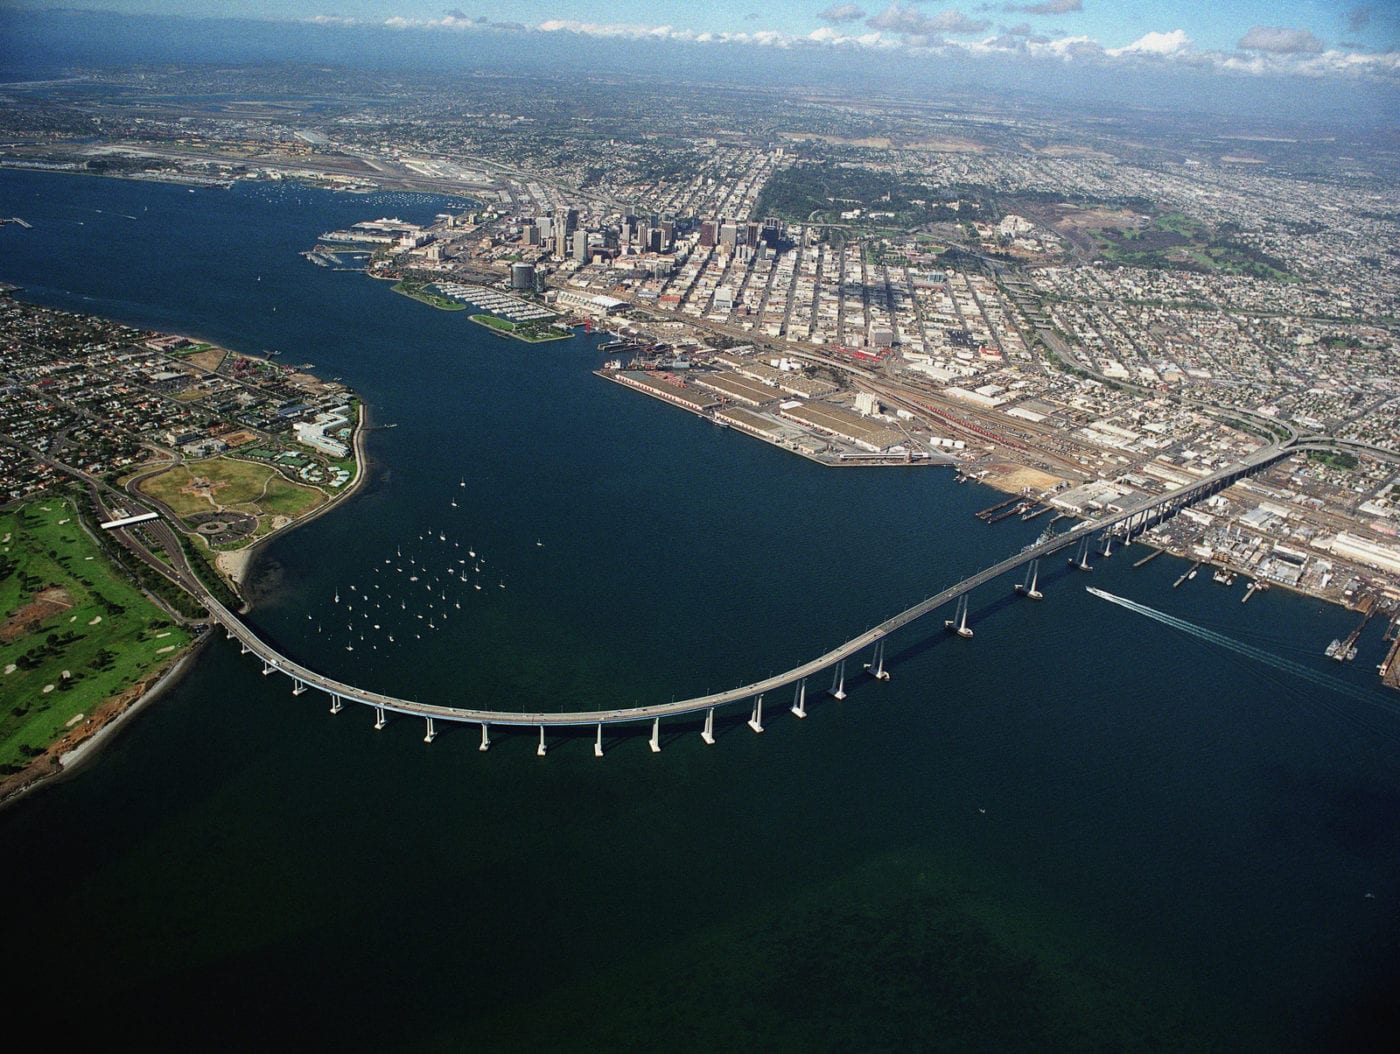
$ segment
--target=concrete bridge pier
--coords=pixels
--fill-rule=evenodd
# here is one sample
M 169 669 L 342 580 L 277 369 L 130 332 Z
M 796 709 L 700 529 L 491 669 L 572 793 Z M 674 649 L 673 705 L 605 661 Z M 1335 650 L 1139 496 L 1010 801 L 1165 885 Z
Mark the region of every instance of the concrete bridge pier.
M 648 744 L 652 753 L 659 753 L 661 749 L 659 734 L 659 717 L 654 719 L 651 736 Z
M 334 693 L 331 693 L 332 704 L 330 708 L 330 714 L 338 714 L 342 708 L 342 700 L 340 696 Z
M 481 739 L 479 747 L 479 751 L 484 752 L 488 751 L 490 747 L 490 741 L 488 727 L 487 723 L 481 722 Z
M 945 628 L 955 633 L 961 638 L 970 638 L 974 635 L 973 631 L 967 624 L 969 594 L 964 593 L 959 596 L 955 610 L 954 618 L 945 620 Z
M 240 650 L 241 654 L 248 654 L 252 649 L 245 643 L 240 640 Z
M 1016 593 L 1038 601 L 1043 598 L 1043 594 L 1037 589 L 1038 571 L 1039 558 L 1037 557 L 1029 563 L 1025 582 L 1016 584 L 1014 588 Z
M 426 733 L 424 739 L 424 743 L 430 743 L 434 740 L 435 736 L 434 722 L 432 716 L 426 717 Z
M 712 745 L 716 742 L 713 730 L 714 718 L 714 707 L 707 710 L 705 723 L 701 735 L 703 741 L 708 745 Z
M 1112 544 L 1113 536 L 1111 531 L 1105 531 L 1103 534 L 1103 547 L 1100 551 L 1100 555 L 1106 558 L 1112 556 Z
M 603 725 L 600 721 L 597 726 L 594 750 L 595 757 L 600 758 L 604 756 L 603 747 Z
M 294 687 L 291 693 L 295 696 L 298 696 L 306 691 L 307 691 L 307 684 L 299 679 L 293 678 L 294 682 Z
M 833 681 L 832 687 L 829 690 L 829 694 L 839 701 L 844 699 L 846 695 L 844 688 L 845 660 L 841 659 L 834 668 Z
M 762 709 L 763 695 L 761 692 L 756 698 L 753 712 L 748 724 L 751 729 L 756 733 L 762 733 L 764 729 L 762 723 Z
M 537 748 L 537 756 L 541 757 L 545 757 L 547 752 L 545 741 L 545 728 L 542 724 L 539 728 L 539 740 Z
M 262 672 L 264 676 L 266 676 L 277 671 L 278 667 L 274 664 L 264 660 L 264 663 Z
M 804 677 L 796 686 L 794 697 L 794 703 L 790 709 L 793 714 L 799 718 L 805 718 L 807 715 L 805 709 L 805 690 L 806 680 Z
M 864 664 L 864 668 L 873 678 L 883 681 L 890 681 L 890 674 L 884 668 L 883 664 L 884 660 L 885 641 L 882 639 L 876 642 L 871 662 Z
M 1068 562 L 1071 567 L 1075 567 L 1083 571 L 1092 571 L 1092 567 L 1088 561 L 1091 538 L 1086 534 L 1080 541 L 1076 555 L 1070 558 Z
M 385 711 L 382 706 L 375 706 L 376 718 L 374 726 L 375 730 L 382 730 L 387 723 Z M 430 724 L 431 726 L 431 719 L 429 719 Z

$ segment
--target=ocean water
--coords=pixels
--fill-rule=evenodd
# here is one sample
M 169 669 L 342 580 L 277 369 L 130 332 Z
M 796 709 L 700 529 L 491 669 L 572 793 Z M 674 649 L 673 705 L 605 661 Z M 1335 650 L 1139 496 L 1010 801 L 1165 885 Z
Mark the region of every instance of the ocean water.
M 77 1033 L 129 1030 L 155 1042 L 500 1049 L 1352 1049 L 1394 1024 L 1400 884 L 1400 697 L 1379 687 L 1380 625 L 1368 627 L 1355 663 L 1334 664 L 1321 651 L 1355 616 L 1276 588 L 1249 601 L 1203 576 L 1172 590 L 1183 565 L 1164 557 L 1134 570 L 1138 548 L 1084 574 L 1046 565 L 1040 604 L 1014 599 L 1009 578 L 972 596 L 973 640 L 946 637 L 936 614 L 890 641 L 888 685 L 853 677 L 840 704 L 811 684 L 805 722 L 769 698 L 760 736 L 736 707 L 707 747 L 694 720 L 663 724 L 661 754 L 647 750 L 648 726 L 610 729 L 599 761 L 589 731 L 551 734 L 542 760 L 532 732 L 498 730 L 482 755 L 476 727 L 444 728 L 426 745 L 421 722 L 400 717 L 376 733 L 371 712 L 291 691 L 220 639 L 202 651 L 191 672 L 81 773 L 0 813 L 14 1006 L 79 1015 Z M 369 483 L 351 502 L 270 545 L 251 584 L 253 624 L 295 658 L 347 680 L 418 699 L 511 709 L 584 709 L 664 700 L 746 682 L 802 661 L 1033 540 L 1044 520 L 983 525 L 971 513 L 1000 499 L 939 469 L 825 469 L 591 376 L 602 357 L 588 338 L 530 348 L 392 293 L 386 283 L 315 267 L 296 256 L 323 230 L 379 215 L 428 220 L 443 202 L 421 195 L 342 196 L 295 186 L 207 189 L 0 171 L 0 210 L 35 226 L 0 228 L 0 275 L 32 300 L 283 356 L 349 382 L 373 408 Z M 1085 593 L 1087 583 L 1147 607 L 1135 612 Z

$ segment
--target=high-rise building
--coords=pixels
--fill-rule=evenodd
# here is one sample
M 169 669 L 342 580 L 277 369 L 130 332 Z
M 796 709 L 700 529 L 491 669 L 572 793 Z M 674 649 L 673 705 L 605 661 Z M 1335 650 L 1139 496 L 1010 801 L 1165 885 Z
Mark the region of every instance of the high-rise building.
M 567 231 L 563 223 L 556 224 L 554 255 L 561 259 L 567 259 L 569 256 L 569 241 Z
M 519 291 L 533 291 L 535 287 L 536 275 L 534 266 L 528 263 L 517 262 L 512 264 L 511 271 L 511 289 Z
M 717 222 L 713 220 L 704 220 L 700 226 L 700 236 L 699 243 L 701 247 L 709 248 L 715 245 L 717 240 L 718 226 Z
M 573 233 L 573 259 L 580 263 L 587 263 L 589 259 L 588 242 L 588 231 L 580 229 Z

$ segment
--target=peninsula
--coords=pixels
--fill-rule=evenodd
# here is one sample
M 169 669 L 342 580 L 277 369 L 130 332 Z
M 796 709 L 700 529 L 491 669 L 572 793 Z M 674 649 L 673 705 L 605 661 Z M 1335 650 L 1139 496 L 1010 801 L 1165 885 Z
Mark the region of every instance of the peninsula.
M 133 329 L 107 320 L 40 307 L 6 296 L 0 299 L 0 334 L 6 341 L 7 404 L 0 414 L 0 639 L 0 798 L 7 797 L 85 756 L 91 743 L 166 683 L 209 624 L 200 597 L 208 593 L 237 608 L 252 552 L 264 541 L 347 498 L 363 478 L 363 405 L 344 384 L 319 380 L 306 366 L 283 365 L 278 354 L 245 355 L 189 338 Z

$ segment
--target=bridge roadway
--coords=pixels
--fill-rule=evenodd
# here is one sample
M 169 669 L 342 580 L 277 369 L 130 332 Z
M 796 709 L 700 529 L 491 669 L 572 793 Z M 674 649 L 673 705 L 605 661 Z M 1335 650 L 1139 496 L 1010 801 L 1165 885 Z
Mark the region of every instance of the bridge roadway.
M 279 673 L 345 702 L 357 702 L 389 712 L 462 723 L 509 726 L 570 727 L 637 722 L 695 714 L 743 701 L 798 683 L 872 647 L 901 628 L 1012 570 L 1125 524 L 1140 518 L 1143 527 L 1152 516 L 1189 504 L 1241 478 L 1313 445 L 1306 442 L 1264 447 L 1245 460 L 1180 489 L 1138 503 L 1122 511 L 1094 520 L 1081 522 L 1069 531 L 1028 547 L 901 612 L 835 648 L 803 664 L 767 678 L 724 691 L 656 705 L 590 711 L 520 712 L 476 709 L 418 702 L 360 688 L 325 676 L 287 658 L 265 643 L 234 614 L 207 593 L 201 598 L 215 620 L 245 648 L 264 661 L 264 673 Z

